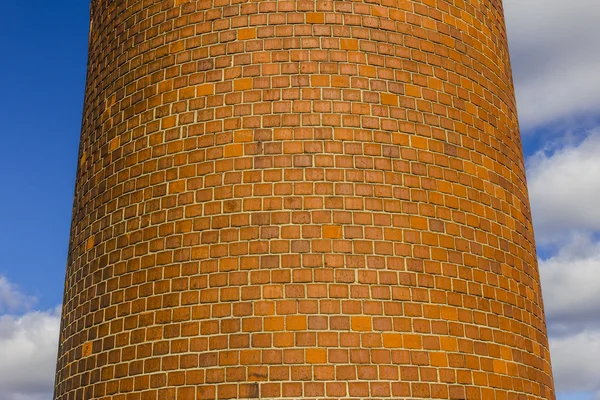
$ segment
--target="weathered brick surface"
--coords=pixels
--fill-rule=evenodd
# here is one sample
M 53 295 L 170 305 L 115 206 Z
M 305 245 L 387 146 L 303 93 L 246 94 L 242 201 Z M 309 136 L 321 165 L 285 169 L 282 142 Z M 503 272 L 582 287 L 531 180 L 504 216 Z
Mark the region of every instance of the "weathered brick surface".
M 92 5 L 89 67 L 66 285 L 55 400 L 96 399 L 139 400 L 249 398 L 554 399 L 547 339 L 504 25 L 500 0 L 245 1 L 239 0 L 96 0 Z

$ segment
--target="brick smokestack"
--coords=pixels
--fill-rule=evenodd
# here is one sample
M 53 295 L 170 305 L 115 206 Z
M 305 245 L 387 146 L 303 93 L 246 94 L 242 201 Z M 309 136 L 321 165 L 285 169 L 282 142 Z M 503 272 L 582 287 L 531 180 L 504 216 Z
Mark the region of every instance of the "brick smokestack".
M 412 399 L 527 400 L 554 399 L 548 344 L 501 0 L 246 1 L 242 0 L 93 0 L 88 73 L 55 391 L 55 400 L 264 399 Z

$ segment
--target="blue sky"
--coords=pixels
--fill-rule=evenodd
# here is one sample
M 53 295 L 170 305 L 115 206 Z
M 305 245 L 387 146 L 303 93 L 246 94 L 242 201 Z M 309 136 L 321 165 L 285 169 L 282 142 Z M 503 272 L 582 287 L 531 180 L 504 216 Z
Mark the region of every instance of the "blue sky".
M 31 338 L 33 351 L 0 361 L 0 398 L 11 400 L 16 393 L 24 394 L 23 400 L 48 399 L 48 392 L 31 392 L 13 383 L 9 372 L 19 368 L 28 370 L 36 385 L 50 390 L 52 384 L 57 326 L 64 278 L 85 77 L 89 9 L 87 0 L 3 2 L 0 17 L 0 87 L 2 91 L 0 98 L 0 178 L 4 189 L 0 198 L 0 208 L 4 213 L 0 227 L 0 323 L 4 332 L 13 332 L 13 337 Z M 600 214 L 597 200 L 600 195 L 600 117 L 600 86 L 596 71 L 600 70 L 600 50 L 595 43 L 574 44 L 579 37 L 600 38 L 600 30 L 592 17 L 600 12 L 598 0 L 572 0 L 567 9 L 564 0 L 505 0 L 523 135 L 543 279 L 546 305 L 553 341 L 553 360 L 560 400 L 600 400 L 600 361 L 600 327 L 598 322 L 600 297 L 596 288 L 600 282 Z M 0 338 L 0 347 L 14 343 Z M 573 63 L 563 64 L 562 59 L 572 59 Z
M 67 248 L 85 79 L 87 55 L 88 6 L 86 1 L 62 0 L 57 2 L 33 1 L 3 2 L 0 17 L 0 71 L 2 94 L 0 101 L 0 130 L 3 143 L 0 149 L 0 179 L 3 187 L 8 189 L 0 198 L 0 209 L 4 211 L 0 232 L 0 273 L 38 298 L 40 307 L 47 308 L 60 303 Z

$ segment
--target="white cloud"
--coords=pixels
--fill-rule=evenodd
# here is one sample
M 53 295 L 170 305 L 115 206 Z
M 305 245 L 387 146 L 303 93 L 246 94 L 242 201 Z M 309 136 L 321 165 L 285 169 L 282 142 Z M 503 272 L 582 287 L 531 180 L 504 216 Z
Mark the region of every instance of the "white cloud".
M 551 254 L 540 261 L 540 273 L 550 336 L 552 362 L 557 390 L 564 393 L 595 392 L 600 400 L 600 370 L 597 363 L 600 358 L 600 243 L 599 238 L 600 229 L 600 131 L 590 133 L 582 139 L 566 134 L 558 141 L 550 144 L 527 160 L 529 188 L 537 243 L 543 248 L 552 250 Z
M 5 277 L 0 275 L 0 313 L 5 312 L 11 312 L 29 309 L 36 301 L 35 297 L 28 296 L 22 293 L 17 286 L 12 283 Z
M 46 400 L 52 398 L 59 334 L 60 316 L 60 307 L 52 310 L 44 311 L 28 311 L 22 315 L 14 315 L 6 314 L 0 315 L 0 400 Z M 4 277 L 0 277 L 0 312 L 13 312 L 26 310 L 35 303 L 35 298 L 25 295 L 13 284 Z
M 563 391 L 582 392 L 597 392 L 595 396 L 600 397 L 600 368 L 598 368 L 598 360 L 600 360 L 600 332 L 594 331 L 585 331 L 578 334 L 562 338 L 558 338 L 551 341 L 551 354 L 553 366 L 553 371 L 556 387 Z
M 596 399 L 600 400 L 600 370 L 598 363 L 600 356 L 600 243 L 591 236 L 574 234 L 569 242 L 561 247 L 557 254 L 545 260 L 540 260 L 540 269 L 546 314 L 549 326 L 551 354 L 555 384 L 558 391 L 566 394 L 587 392 L 594 393 Z
M 567 142 L 549 152 L 542 150 L 527 160 L 529 189 L 532 205 L 533 217 L 537 242 L 542 245 L 563 242 L 575 232 L 580 232 L 588 234 L 600 229 L 600 134 L 592 133 L 582 141 L 573 143 Z
M 597 22 L 597 17 L 600 13 L 600 1 L 594 0 L 504 0 L 505 9 L 515 84 L 522 128 L 529 128 L 600 111 L 600 82 L 597 78 L 597 73 L 600 69 L 600 43 L 597 39 L 600 35 L 600 26 Z
M 568 244 L 561 248 L 557 254 L 545 260 L 540 260 L 540 267 L 546 314 L 550 324 L 550 333 L 556 336 L 563 336 L 591 329 L 600 329 L 600 243 L 595 242 L 588 236 L 575 235 Z
M 52 395 L 58 343 L 60 319 L 60 308 L 44 312 L 31 312 L 21 316 L 0 315 L 0 398 L 7 400 L 25 400 L 50 399 Z

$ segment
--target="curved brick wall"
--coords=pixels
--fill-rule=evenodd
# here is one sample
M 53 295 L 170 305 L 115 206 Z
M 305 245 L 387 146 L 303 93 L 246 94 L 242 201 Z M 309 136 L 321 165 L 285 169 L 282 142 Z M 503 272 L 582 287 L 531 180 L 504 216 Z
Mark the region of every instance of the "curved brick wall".
M 121 399 L 125 400 L 259 398 L 554 399 L 546 332 L 501 4 L 499 0 L 248 1 L 96 0 L 92 6 L 89 68 L 67 277 L 55 399 Z

